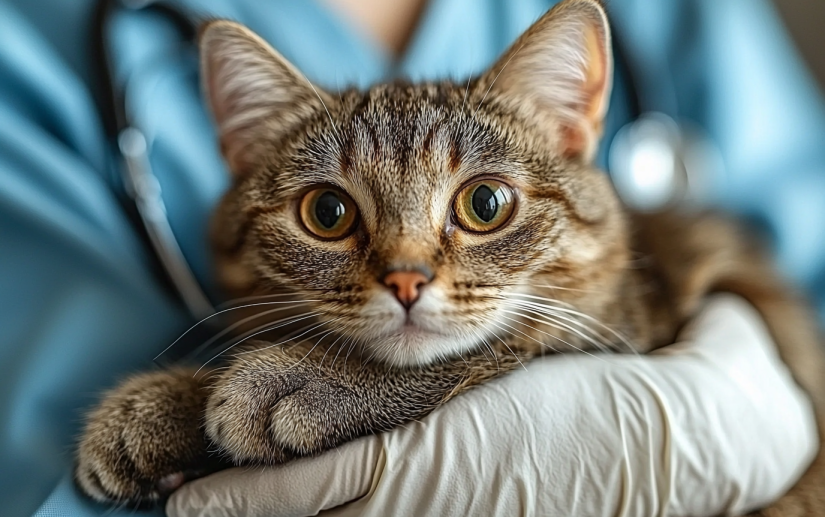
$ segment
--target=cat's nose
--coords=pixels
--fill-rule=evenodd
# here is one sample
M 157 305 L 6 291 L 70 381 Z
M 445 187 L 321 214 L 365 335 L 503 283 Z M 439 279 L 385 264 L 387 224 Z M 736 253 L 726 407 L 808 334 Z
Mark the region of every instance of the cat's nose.
M 420 288 L 429 283 L 432 279 L 432 273 L 423 269 L 414 269 L 412 270 L 392 270 L 385 274 L 382 279 L 382 283 L 387 287 L 394 291 L 395 296 L 404 307 L 408 309 L 417 301 L 420 295 Z

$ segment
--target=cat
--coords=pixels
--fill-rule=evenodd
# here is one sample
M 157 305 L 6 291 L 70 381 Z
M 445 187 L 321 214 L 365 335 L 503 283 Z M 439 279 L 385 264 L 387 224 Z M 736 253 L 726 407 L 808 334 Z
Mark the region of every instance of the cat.
M 151 505 L 190 478 L 220 467 L 220 462 L 274 464 L 321 452 L 359 436 L 384 431 L 422 417 L 469 388 L 506 373 L 544 352 L 592 349 L 647 351 L 669 344 L 712 291 L 731 291 L 748 299 L 763 315 L 787 364 L 820 409 L 823 401 L 825 372 L 814 316 L 797 294 L 783 283 L 765 255 L 735 223 L 713 214 L 635 214 L 621 205 L 606 176 L 592 164 L 611 90 L 612 66 L 610 29 L 604 9 L 597 0 L 565 0 L 537 20 L 490 69 L 468 82 L 390 83 L 333 95 L 315 86 L 257 35 L 235 22 L 216 20 L 203 26 L 200 37 L 203 85 L 233 180 L 212 221 L 217 275 L 229 294 L 289 302 L 267 312 L 265 323 L 299 322 L 314 339 L 249 343 L 222 368 L 164 370 L 137 375 L 107 394 L 89 415 L 77 452 L 76 483 L 98 501 Z M 816 507 L 825 470 L 821 454 L 806 476 L 770 512 Z

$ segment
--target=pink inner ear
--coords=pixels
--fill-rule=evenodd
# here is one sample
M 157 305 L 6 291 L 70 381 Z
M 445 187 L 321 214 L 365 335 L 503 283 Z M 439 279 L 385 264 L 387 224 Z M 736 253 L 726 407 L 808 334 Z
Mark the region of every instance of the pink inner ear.
M 568 158 L 574 158 L 589 154 L 595 151 L 596 140 L 601 135 L 603 127 L 603 123 L 600 118 L 599 120 L 590 121 L 590 128 L 571 124 L 563 124 L 559 129 L 560 136 L 559 145 L 560 151 L 562 155 Z
M 560 148 L 562 155 L 568 158 L 572 158 L 580 155 L 584 152 L 586 145 L 586 139 L 583 130 L 579 127 L 568 125 L 563 125 L 559 130 L 561 135 L 560 142 Z
M 225 135 L 219 138 L 220 151 L 226 162 L 231 173 L 236 176 L 242 176 L 248 172 L 251 166 L 246 149 L 239 143 L 233 143 L 228 139 L 231 139 L 231 135 Z
M 216 63 L 214 63 L 214 57 L 210 55 L 207 71 L 206 83 L 208 91 L 210 106 L 215 119 L 219 124 L 223 121 L 226 115 L 226 110 L 222 103 L 216 89 Z
M 285 134 L 296 122 L 324 104 L 320 91 L 308 83 L 305 77 L 266 42 L 247 28 L 234 22 L 218 20 L 209 24 L 201 34 L 202 79 L 219 134 L 221 151 L 232 172 L 236 175 L 247 174 L 257 161 L 256 149 L 266 147 L 260 143 L 263 138 L 273 141 Z
M 594 27 L 588 27 L 585 31 L 585 43 L 588 57 L 585 83 L 582 86 L 582 94 L 587 101 L 584 116 L 594 125 L 600 124 L 606 110 L 610 76 L 610 66 L 608 54 L 609 50 L 603 34 Z
M 584 33 L 588 67 L 585 71 L 585 78 L 580 87 L 583 101 L 581 112 L 581 124 L 565 124 L 560 128 L 562 153 L 568 157 L 574 157 L 595 152 L 595 141 L 600 137 L 603 127 L 603 120 L 608 103 L 611 75 L 611 61 L 604 35 L 595 27 L 587 27 Z

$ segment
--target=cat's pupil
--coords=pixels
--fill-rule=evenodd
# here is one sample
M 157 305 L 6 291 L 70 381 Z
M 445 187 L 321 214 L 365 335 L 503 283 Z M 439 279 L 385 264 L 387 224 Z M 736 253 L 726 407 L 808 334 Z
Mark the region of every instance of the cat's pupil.
M 334 192 L 326 192 L 317 199 L 315 206 L 315 216 L 317 220 L 324 228 L 329 229 L 334 228 L 336 224 L 345 212 L 345 205 Z
M 492 221 L 496 214 L 498 209 L 498 201 L 494 191 L 486 185 L 481 185 L 474 191 L 472 199 L 472 206 L 475 213 L 483 222 L 488 222 Z

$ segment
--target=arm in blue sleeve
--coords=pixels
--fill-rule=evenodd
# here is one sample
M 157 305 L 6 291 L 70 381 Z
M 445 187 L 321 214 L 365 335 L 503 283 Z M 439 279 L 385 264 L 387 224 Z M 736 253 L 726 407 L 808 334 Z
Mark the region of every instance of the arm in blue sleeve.
M 681 0 L 669 2 L 654 0 L 630 0 L 615 4 L 613 18 L 637 65 L 639 81 L 646 85 L 644 93 L 656 97 L 659 106 L 680 118 L 698 123 L 719 147 L 727 174 L 717 184 L 714 202 L 727 209 L 753 216 L 766 225 L 775 238 L 780 265 L 795 280 L 808 289 L 825 310 L 825 139 L 825 105 L 816 84 L 806 69 L 784 28 L 778 14 L 767 0 Z
M 0 499 L 4 515 L 31 515 L 55 487 L 71 468 L 74 441 L 80 426 L 80 408 L 88 406 L 104 386 L 110 385 L 127 370 L 146 369 L 153 355 L 177 333 L 187 320 L 152 277 L 144 251 L 106 182 L 107 151 L 97 115 L 86 87 L 24 18 L 9 5 L 0 2 L 0 329 L 0 365 Z M 64 487 L 58 508 L 53 506 L 51 515 L 93 515 L 103 511 L 77 499 L 76 492 Z

